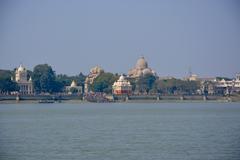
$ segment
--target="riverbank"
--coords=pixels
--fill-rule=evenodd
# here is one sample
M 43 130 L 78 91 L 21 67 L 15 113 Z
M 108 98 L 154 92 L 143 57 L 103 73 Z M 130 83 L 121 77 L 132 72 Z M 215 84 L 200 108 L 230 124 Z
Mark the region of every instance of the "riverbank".
M 139 100 L 137 101 L 134 100 L 130 101 L 122 101 L 110 102 L 113 103 L 122 103 L 126 104 L 137 103 L 149 104 L 158 103 L 240 103 L 240 101 L 226 101 L 220 100 L 214 101 L 216 100 L 206 101 L 193 101 L 187 100 L 183 101 L 179 100 L 174 101 L 170 100 L 172 101 L 162 100 L 163 101 L 146 100 Z M 0 105 L 9 104 L 46 104 L 44 103 L 40 103 L 37 101 L 13 101 L 7 100 L 9 101 L 0 101 Z M 51 103 L 54 104 L 80 104 L 93 103 L 95 102 L 81 101 L 72 100 L 68 101 L 62 101 L 61 103 L 57 102 Z
M 239 95 L 229 96 L 181 96 L 157 96 L 159 97 L 153 96 L 138 96 L 134 95 L 136 96 L 129 96 L 113 97 L 113 100 L 109 101 L 109 103 L 204 103 L 202 102 L 211 103 L 216 103 L 214 102 L 221 103 L 236 102 L 240 102 L 240 97 Z M 70 103 L 74 104 L 74 103 L 78 104 L 85 103 L 93 103 L 86 100 L 83 100 L 82 97 L 78 96 L 73 96 L 61 97 L 61 99 L 57 98 L 53 96 L 22 96 L 18 98 L 15 97 L 17 96 L 1 96 L 0 99 L 0 104 L 28 104 L 49 103 Z

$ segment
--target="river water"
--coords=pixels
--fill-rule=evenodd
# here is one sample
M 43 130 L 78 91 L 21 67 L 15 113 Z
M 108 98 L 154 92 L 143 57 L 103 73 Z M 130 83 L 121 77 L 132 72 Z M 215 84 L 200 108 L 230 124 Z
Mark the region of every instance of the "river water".
M 58 104 L 0 104 L 0 160 L 106 160 L 192 160 L 240 160 L 240 103 L 154 103 L 150 104 L 146 103 L 92 104 L 87 103 L 73 104 L 62 103 Z

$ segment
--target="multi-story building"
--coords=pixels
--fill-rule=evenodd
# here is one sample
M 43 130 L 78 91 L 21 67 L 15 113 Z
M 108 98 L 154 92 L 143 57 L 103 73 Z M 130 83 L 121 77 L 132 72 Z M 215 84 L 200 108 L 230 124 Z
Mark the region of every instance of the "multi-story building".
M 224 79 L 224 78 L 220 80 L 215 79 L 217 80 L 215 80 L 216 86 L 215 84 L 216 88 L 215 90 L 217 91 L 221 91 L 225 94 L 230 94 L 236 92 L 240 92 L 240 75 L 238 74 L 237 73 L 236 78 L 232 79 Z
M 238 74 L 237 73 L 236 78 L 234 81 L 234 87 L 233 85 L 234 88 L 235 93 L 236 92 L 240 92 L 240 74 Z

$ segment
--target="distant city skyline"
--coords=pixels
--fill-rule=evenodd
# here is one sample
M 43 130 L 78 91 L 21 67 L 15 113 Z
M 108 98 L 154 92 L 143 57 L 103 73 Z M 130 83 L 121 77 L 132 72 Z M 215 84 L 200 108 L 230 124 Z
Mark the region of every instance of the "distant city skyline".
M 233 77 L 240 72 L 240 67 L 239 63 L 240 55 L 240 2 L 237 0 L 214 0 L 210 1 L 204 0 L 200 1 L 188 0 L 179 1 L 175 0 L 170 1 L 166 0 L 159 1 L 155 0 L 124 0 L 120 1 L 108 0 L 96 1 L 98 0 L 84 0 L 80 1 L 74 0 L 69 1 L 63 0 L 42 1 L 16 0 L 2 0 L 0 4 L 0 69 L 12 69 L 18 67 L 21 63 L 28 69 L 33 70 L 34 65 L 47 63 L 53 67 L 57 74 L 62 74 L 75 75 L 81 72 L 88 74 L 90 69 L 95 66 L 100 66 L 107 72 L 120 73 L 128 73 L 129 70 L 134 67 L 139 57 L 144 56 L 148 63 L 149 67 L 153 69 L 159 76 L 166 76 L 183 77 L 187 75 L 190 67 L 192 72 L 202 77 L 207 77 L 222 76 Z

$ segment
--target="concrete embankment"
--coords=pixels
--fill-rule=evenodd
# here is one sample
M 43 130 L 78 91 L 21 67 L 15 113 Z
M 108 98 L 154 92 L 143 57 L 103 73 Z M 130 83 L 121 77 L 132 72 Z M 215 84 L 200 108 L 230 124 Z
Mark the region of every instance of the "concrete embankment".
M 199 101 L 203 102 L 204 101 L 209 101 L 230 102 L 240 102 L 240 95 L 226 96 L 215 96 L 211 95 L 207 96 L 197 95 L 162 95 L 158 96 L 154 95 L 132 95 L 130 96 L 110 96 L 112 97 L 111 102 L 136 102 L 141 103 L 156 102 L 186 102 L 191 101 L 195 102 Z M 86 100 L 84 101 L 82 95 L 60 95 L 62 96 L 54 95 L 23 95 L 19 96 L 7 95 L 0 95 L 0 103 L 9 103 L 20 102 L 33 103 L 37 103 L 41 100 L 49 100 L 67 102 L 86 102 Z
M 24 101 L 31 101 L 48 100 L 57 100 L 55 101 L 60 100 L 82 100 L 82 95 L 66 95 L 62 96 L 61 94 L 61 96 L 57 95 L 22 95 L 18 96 L 14 95 L 0 95 L 0 101 L 11 101 L 15 100 Z
M 240 95 L 238 96 L 227 96 L 211 95 L 207 96 L 197 95 L 164 95 L 160 96 L 152 95 L 133 95 L 131 96 L 114 96 L 114 100 L 119 102 L 124 101 L 130 101 L 128 102 L 135 101 L 133 102 L 142 101 L 170 101 L 168 102 L 175 101 L 223 101 L 236 102 L 240 102 Z

